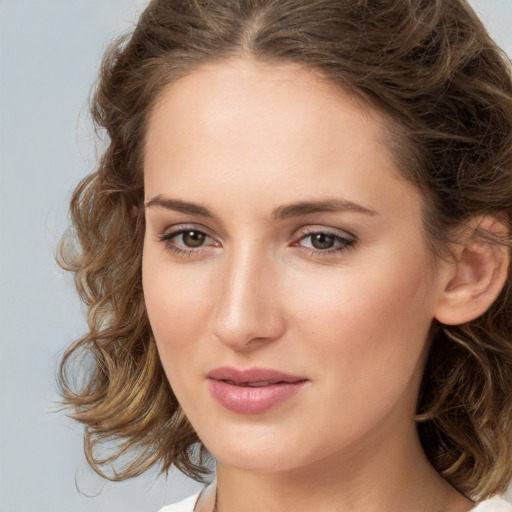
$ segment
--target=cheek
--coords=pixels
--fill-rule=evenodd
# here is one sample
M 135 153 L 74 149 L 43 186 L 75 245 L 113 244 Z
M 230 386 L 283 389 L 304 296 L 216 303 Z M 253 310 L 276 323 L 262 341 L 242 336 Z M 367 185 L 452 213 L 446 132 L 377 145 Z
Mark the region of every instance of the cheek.
M 375 387 L 378 377 L 382 383 L 395 379 L 398 386 L 404 386 L 414 372 L 425 347 L 433 315 L 433 308 L 423 266 L 416 263 L 421 260 L 420 256 L 412 255 L 405 261 L 379 259 L 381 264 L 377 266 L 364 266 L 364 270 L 353 269 L 332 269 L 323 276 L 319 273 L 313 277 L 302 276 L 301 292 L 292 283 L 285 293 L 290 302 L 290 314 L 295 314 L 295 338 L 309 340 L 308 349 L 310 358 L 333 370 L 330 375 L 332 379 L 342 379 L 341 375 L 349 375 L 363 386 Z
M 397 327 L 417 324 L 418 319 L 431 317 L 432 313 L 424 273 L 397 263 L 383 264 L 373 268 L 364 267 L 358 268 L 336 269 L 329 272 L 291 276 L 283 296 L 287 296 L 292 314 L 294 309 L 303 318 L 313 323 L 320 323 L 326 329 L 337 327 L 356 327 L 364 329 L 379 325 L 384 331 L 386 327 Z
M 172 366 L 178 367 L 183 357 L 187 354 L 193 353 L 194 348 L 204 336 L 204 329 L 207 312 L 210 308 L 207 296 L 205 283 L 200 280 L 196 274 L 173 267 L 167 262 L 159 261 L 147 252 L 143 261 L 143 285 L 145 301 L 149 319 L 156 342 L 167 375 L 174 372 Z

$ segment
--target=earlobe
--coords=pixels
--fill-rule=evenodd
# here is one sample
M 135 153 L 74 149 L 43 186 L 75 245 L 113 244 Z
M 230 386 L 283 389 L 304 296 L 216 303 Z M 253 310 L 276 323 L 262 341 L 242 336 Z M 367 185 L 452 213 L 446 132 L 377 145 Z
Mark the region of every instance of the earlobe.
M 456 245 L 454 252 L 454 260 L 449 263 L 444 284 L 435 312 L 435 318 L 440 322 L 447 325 L 459 325 L 473 320 L 485 313 L 497 298 L 503 288 L 507 278 L 510 258 L 508 247 L 502 244 L 493 243 L 485 238 L 485 234 L 490 235 L 494 239 L 502 239 L 507 236 L 507 229 L 504 223 L 491 216 L 486 216 L 474 220 Z

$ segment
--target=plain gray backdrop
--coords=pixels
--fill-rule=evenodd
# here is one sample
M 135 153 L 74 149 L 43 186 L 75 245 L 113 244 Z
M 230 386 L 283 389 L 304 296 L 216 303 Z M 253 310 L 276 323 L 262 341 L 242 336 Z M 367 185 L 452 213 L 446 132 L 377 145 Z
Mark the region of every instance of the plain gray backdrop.
M 58 411 L 55 375 L 60 352 L 84 331 L 84 321 L 80 305 L 75 295 L 71 277 L 58 268 L 54 260 L 55 247 L 68 222 L 67 209 L 72 189 L 78 180 L 95 167 L 96 145 L 87 110 L 87 97 L 96 76 L 102 54 L 108 42 L 120 32 L 132 26 L 146 2 L 142 0 L 0 0 L 0 323 L 0 512 L 154 512 L 165 503 L 170 503 L 194 492 L 200 486 L 173 471 L 166 480 L 151 473 L 131 481 L 120 483 L 104 482 L 87 467 L 82 451 L 82 429 Z M 512 56 L 512 0 L 472 0 L 474 6 L 499 44 Z

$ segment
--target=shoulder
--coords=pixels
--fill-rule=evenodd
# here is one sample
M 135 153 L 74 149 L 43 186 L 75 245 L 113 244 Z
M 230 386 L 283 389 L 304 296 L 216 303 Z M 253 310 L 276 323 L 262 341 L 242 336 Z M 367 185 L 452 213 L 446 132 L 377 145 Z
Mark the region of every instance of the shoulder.
M 471 510 L 471 512 L 512 512 L 512 504 L 499 497 L 495 497 L 490 499 L 482 501 Z
M 196 493 L 196 494 L 185 499 L 179 502 L 174 504 L 168 505 L 159 510 L 159 512 L 193 512 L 200 493 Z

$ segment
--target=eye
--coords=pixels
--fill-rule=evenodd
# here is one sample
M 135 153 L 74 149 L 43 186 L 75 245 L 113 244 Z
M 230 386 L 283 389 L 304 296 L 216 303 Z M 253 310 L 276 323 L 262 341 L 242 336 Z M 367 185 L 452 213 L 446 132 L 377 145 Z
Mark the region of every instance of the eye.
M 206 251 L 208 247 L 220 245 L 215 240 L 204 232 L 194 227 L 176 226 L 159 237 L 160 241 L 164 242 L 167 249 L 176 254 L 188 256 Z
M 342 252 L 353 246 L 356 239 L 348 235 L 343 235 L 326 231 L 317 231 L 306 231 L 293 245 L 301 247 L 313 254 L 329 255 L 330 254 Z
M 185 231 L 175 237 L 175 238 L 179 237 L 184 245 L 191 248 L 196 248 L 202 246 L 205 242 L 208 236 L 199 231 L 193 230 Z
M 312 247 L 319 250 L 324 250 L 332 248 L 336 244 L 337 240 L 335 235 L 326 233 L 315 233 L 307 236 Z

